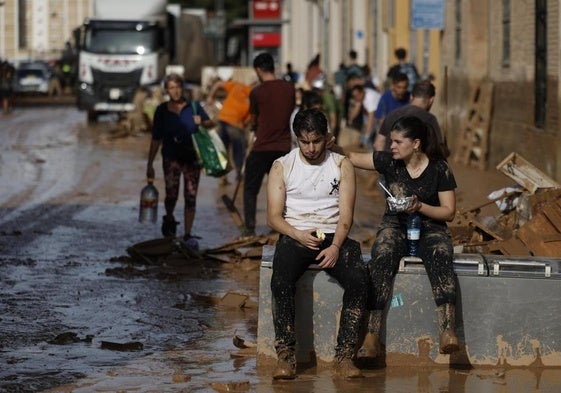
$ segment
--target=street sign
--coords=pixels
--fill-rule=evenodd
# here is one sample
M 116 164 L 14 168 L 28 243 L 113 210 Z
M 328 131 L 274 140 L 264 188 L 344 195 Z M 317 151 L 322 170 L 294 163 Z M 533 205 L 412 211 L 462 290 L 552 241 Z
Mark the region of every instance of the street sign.
M 412 0 L 411 29 L 433 29 L 444 30 L 445 0 Z

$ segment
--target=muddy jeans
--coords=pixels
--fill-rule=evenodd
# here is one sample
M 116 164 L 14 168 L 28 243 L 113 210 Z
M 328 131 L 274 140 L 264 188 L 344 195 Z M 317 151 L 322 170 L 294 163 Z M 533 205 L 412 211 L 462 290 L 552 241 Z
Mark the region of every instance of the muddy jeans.
M 296 343 L 295 326 L 295 299 L 296 283 L 306 270 L 310 264 L 317 263 L 315 258 L 320 251 L 310 250 L 288 236 L 281 235 L 276 245 L 273 263 L 273 273 L 271 279 L 272 301 L 272 309 L 275 332 L 275 346 L 277 353 L 285 349 L 293 349 Z M 368 269 L 363 261 L 359 242 L 347 238 L 342 244 L 337 262 L 333 268 L 325 269 L 326 273 L 335 278 L 344 289 L 343 301 L 336 347 L 336 357 L 353 357 L 365 311 L 368 288 Z M 328 234 L 320 249 L 328 247 L 332 242 L 333 234 Z
M 390 299 L 394 278 L 398 271 L 400 259 L 408 255 L 408 250 L 405 225 L 401 227 L 397 224 L 382 222 L 371 251 L 371 260 L 369 264 L 372 285 L 369 300 L 369 309 L 383 310 Z M 456 304 L 456 277 L 453 267 L 453 249 L 451 237 L 447 227 L 424 221 L 419 246 L 419 256 L 423 261 L 432 289 L 435 302 L 437 306 L 447 303 Z
M 256 223 L 257 198 L 265 176 L 270 170 L 274 161 L 279 158 L 288 153 L 287 151 L 251 151 L 246 160 L 244 179 L 243 199 L 244 213 L 244 219 L 246 228 L 250 231 L 255 231 Z

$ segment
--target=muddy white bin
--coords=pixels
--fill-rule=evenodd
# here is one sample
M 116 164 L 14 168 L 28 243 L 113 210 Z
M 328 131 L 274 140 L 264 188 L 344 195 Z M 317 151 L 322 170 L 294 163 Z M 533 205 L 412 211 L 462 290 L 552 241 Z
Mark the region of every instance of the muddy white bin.
M 414 260 L 403 260 L 394 283 L 392 302 L 387 311 L 387 317 L 382 330 L 382 341 L 385 352 L 382 360 L 388 365 L 403 365 L 452 364 L 478 366 L 561 367 L 561 315 L 558 304 L 561 294 L 560 258 L 518 258 L 490 255 L 468 254 L 454 254 L 454 266 L 458 281 L 458 294 L 456 324 L 462 350 L 452 355 L 439 355 L 438 350 L 438 333 L 436 307 L 433 299 L 429 281 L 422 264 Z M 322 270 L 310 268 L 298 282 L 296 300 L 297 357 L 300 362 L 332 362 L 342 298 L 342 288 Z M 274 246 L 264 246 L 260 275 L 259 315 L 257 344 L 258 364 L 275 361 L 270 285 Z M 366 262 L 370 257 L 369 252 L 363 252 L 363 258 Z

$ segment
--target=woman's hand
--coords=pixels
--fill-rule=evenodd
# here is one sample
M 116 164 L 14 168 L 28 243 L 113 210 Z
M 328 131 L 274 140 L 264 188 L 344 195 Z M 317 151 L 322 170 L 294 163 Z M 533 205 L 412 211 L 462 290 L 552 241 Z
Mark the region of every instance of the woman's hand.
M 416 213 L 414 212 L 419 212 L 423 205 L 423 204 L 418 198 L 416 195 L 413 195 L 413 200 L 410 206 L 406 211 L 409 214 Z

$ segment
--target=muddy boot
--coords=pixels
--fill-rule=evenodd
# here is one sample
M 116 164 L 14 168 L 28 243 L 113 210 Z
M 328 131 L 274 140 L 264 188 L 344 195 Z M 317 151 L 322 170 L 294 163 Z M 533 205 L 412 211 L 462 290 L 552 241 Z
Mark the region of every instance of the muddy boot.
M 459 350 L 459 345 L 458 340 L 455 334 L 455 305 L 448 303 L 437 307 L 440 338 L 439 336 L 440 341 L 439 352 L 442 354 L 449 354 Z
M 381 354 L 380 337 L 381 325 L 382 321 L 383 311 L 379 310 L 370 311 L 370 315 L 368 325 L 368 331 L 365 337 L 362 345 L 357 354 L 357 358 L 375 358 Z
M 173 217 L 169 218 L 167 217 L 169 216 L 163 216 L 163 220 L 161 229 L 162 233 L 162 235 L 166 238 L 174 238 L 176 235 L 176 230 L 178 223 Z
M 273 379 L 294 379 L 296 376 L 296 360 L 295 353 L 293 348 L 285 348 L 278 350 L 277 357 L 278 357 L 277 366 L 273 373 Z
M 355 378 L 359 378 L 363 377 L 361 370 L 355 366 L 351 358 L 352 357 L 340 357 L 336 356 L 335 365 L 335 372 L 342 377 L 348 379 Z

